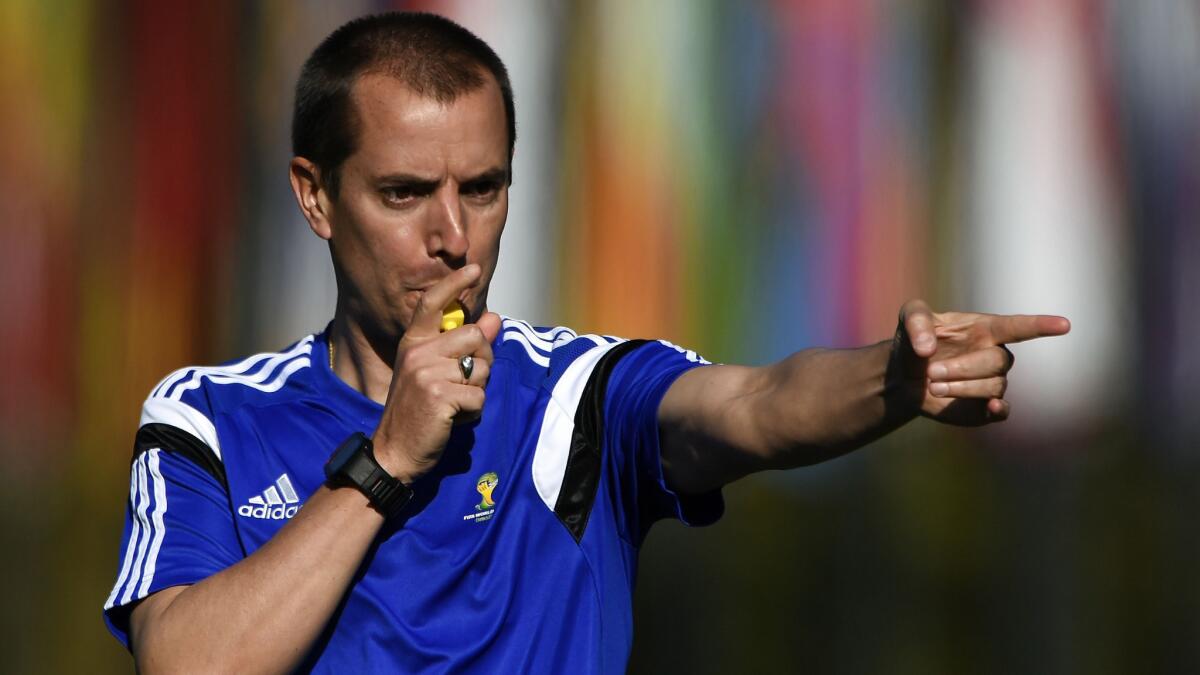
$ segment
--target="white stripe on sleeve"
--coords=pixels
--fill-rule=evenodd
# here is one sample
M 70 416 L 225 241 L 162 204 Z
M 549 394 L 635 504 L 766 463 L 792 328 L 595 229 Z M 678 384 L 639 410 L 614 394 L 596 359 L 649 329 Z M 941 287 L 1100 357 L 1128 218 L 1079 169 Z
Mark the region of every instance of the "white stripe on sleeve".
M 131 571 L 130 578 L 125 591 L 122 595 L 119 604 L 124 605 L 130 602 L 140 577 L 140 572 L 145 556 L 151 532 L 151 526 L 147 514 L 150 498 L 147 486 L 147 473 L 145 465 L 146 453 L 142 453 L 138 460 L 137 479 L 139 492 L 141 496 L 140 505 L 136 512 L 137 520 L 146 531 L 146 535 L 142 537 L 138 544 L 136 556 Z
M 146 595 L 151 584 L 155 571 L 157 557 L 165 535 L 164 515 L 167 509 L 166 485 L 160 469 L 159 460 L 160 449 L 155 448 L 148 450 L 148 467 L 154 491 L 155 503 L 152 515 L 153 531 L 153 537 L 148 554 L 141 584 L 135 597 L 140 598 Z
M 110 595 L 105 602 L 104 609 L 110 609 L 114 606 L 114 602 L 129 576 L 134 556 L 134 552 L 139 539 L 140 531 L 140 520 L 133 518 L 130 535 L 126 545 L 126 551 L 120 573 Z M 141 462 L 136 462 L 131 466 L 130 487 L 130 509 L 135 512 L 139 508 L 142 494 L 138 489 L 137 477 Z

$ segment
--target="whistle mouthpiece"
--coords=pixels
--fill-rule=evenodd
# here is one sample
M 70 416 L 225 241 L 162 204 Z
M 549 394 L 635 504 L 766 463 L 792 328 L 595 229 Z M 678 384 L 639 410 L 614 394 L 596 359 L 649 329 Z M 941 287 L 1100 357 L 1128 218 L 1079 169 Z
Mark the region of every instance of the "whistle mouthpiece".
M 443 311 L 440 329 L 442 333 L 455 329 L 464 325 L 466 317 L 464 306 L 457 300 L 453 300 Z

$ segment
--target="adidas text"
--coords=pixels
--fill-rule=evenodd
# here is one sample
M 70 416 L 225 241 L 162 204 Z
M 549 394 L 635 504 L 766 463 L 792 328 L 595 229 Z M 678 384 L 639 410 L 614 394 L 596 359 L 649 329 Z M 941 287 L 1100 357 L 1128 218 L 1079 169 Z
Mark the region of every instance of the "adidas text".
M 273 507 L 263 506 L 251 507 L 249 504 L 240 506 L 238 510 L 239 515 L 261 519 L 275 520 L 290 519 L 298 512 L 300 505 L 283 506 L 283 505 Z
M 238 508 L 238 514 L 244 517 L 269 520 L 283 520 L 292 518 L 298 511 L 301 505 L 299 497 L 286 473 L 279 476 L 273 484 L 265 489 L 260 495 L 251 496 L 247 503 Z

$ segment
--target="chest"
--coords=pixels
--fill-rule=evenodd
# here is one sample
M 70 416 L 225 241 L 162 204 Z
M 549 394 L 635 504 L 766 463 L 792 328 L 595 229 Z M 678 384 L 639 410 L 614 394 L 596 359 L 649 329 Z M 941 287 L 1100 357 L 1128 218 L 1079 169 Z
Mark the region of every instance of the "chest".
M 544 401 L 538 401 L 538 391 L 503 382 L 494 382 L 488 389 L 488 403 L 478 423 L 455 426 L 436 467 L 414 484 L 414 498 L 401 516 L 391 521 L 381 535 L 383 547 L 411 549 L 418 555 L 459 560 L 478 550 L 480 542 L 492 537 L 501 519 L 537 520 L 536 507 L 541 506 L 528 478 Z M 220 428 L 233 517 L 247 555 L 258 549 L 303 508 L 307 498 L 325 482 L 324 465 L 335 448 L 353 432 L 373 433 L 379 414 L 355 414 L 318 400 L 299 400 L 286 405 L 238 410 L 226 416 Z

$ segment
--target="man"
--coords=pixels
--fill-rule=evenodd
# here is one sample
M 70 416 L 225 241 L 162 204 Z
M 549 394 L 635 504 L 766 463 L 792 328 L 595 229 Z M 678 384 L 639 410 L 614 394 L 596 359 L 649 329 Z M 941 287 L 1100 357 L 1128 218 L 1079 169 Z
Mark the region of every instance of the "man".
M 1065 318 L 932 313 L 920 300 L 905 304 L 895 339 L 858 350 L 800 352 L 770 367 L 714 366 L 670 343 L 577 335 L 567 328 L 539 329 L 486 311 L 486 298 L 506 217 L 515 126 L 508 75 L 490 48 L 454 23 L 430 15 L 390 14 L 353 21 L 332 34 L 309 58 L 297 88 L 290 179 L 300 208 L 314 233 L 329 242 L 339 289 L 335 316 L 325 332 L 305 338 L 281 353 L 258 355 L 226 366 L 177 370 L 147 398 L 137 438 L 120 572 L 104 610 L 110 629 L 131 648 L 141 671 L 330 672 L 622 672 L 633 640 L 631 598 L 638 549 L 651 523 L 667 515 L 700 525 L 720 517 L 720 487 L 751 472 L 811 464 L 860 446 L 920 415 L 955 424 L 982 424 L 1006 418 L 1005 383 L 1013 359 L 1003 344 L 1068 331 Z M 458 301 L 472 322 L 442 332 L 442 312 Z

